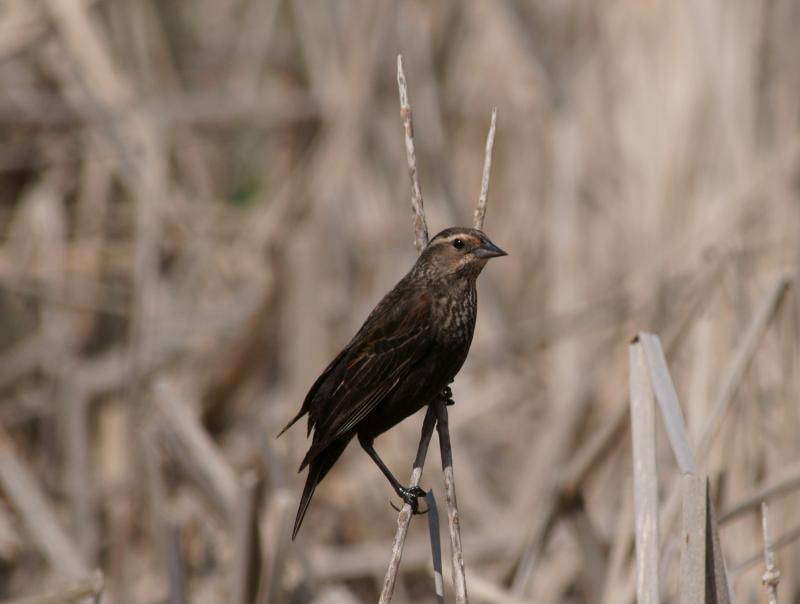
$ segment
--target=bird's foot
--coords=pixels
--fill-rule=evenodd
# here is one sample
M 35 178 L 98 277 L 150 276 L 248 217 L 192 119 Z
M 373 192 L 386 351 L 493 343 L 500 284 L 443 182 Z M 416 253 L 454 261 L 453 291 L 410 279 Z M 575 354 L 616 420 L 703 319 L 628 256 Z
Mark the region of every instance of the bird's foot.
M 451 389 L 448 385 L 440 392 L 440 399 L 444 402 L 446 406 L 451 406 L 455 404 L 455 402 L 453 399 L 453 394 Z
M 411 507 L 412 515 L 423 514 L 428 513 L 428 509 L 420 509 L 418 499 L 426 497 L 426 492 L 417 486 L 415 487 L 399 487 L 396 491 L 398 495 L 403 501 L 403 502 Z M 402 511 L 392 503 L 390 502 L 391 506 L 397 511 Z

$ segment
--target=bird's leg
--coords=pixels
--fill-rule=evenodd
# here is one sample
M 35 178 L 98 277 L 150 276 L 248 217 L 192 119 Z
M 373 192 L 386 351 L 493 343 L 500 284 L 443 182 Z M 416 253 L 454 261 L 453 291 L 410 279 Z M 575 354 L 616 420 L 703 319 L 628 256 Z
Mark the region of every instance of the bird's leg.
M 359 442 L 363 448 L 376 464 L 389 481 L 392 487 L 400 498 L 406 503 L 410 505 L 413 514 L 427 513 L 427 510 L 419 510 L 418 498 L 424 498 L 427 494 L 419 487 L 404 487 L 395 477 L 381 459 L 378 454 L 373 445 L 374 439 L 358 435 Z
M 439 395 L 440 399 L 448 406 L 451 406 L 455 404 L 455 401 L 453 399 L 453 394 L 451 389 L 449 385 L 444 387 L 444 388 Z

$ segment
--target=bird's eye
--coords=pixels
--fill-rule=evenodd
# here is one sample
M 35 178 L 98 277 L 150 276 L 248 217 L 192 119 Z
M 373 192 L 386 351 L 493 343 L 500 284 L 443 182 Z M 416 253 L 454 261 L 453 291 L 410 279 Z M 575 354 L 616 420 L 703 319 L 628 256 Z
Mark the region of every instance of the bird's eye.
M 453 247 L 460 250 L 464 247 L 464 243 L 462 239 L 455 239 L 453 242 Z

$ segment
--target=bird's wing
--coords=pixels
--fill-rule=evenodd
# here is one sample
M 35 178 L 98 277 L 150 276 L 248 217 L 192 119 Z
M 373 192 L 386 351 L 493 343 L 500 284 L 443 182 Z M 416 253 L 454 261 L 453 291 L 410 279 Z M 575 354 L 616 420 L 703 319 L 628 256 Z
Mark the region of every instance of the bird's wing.
M 351 430 L 363 419 L 405 379 L 410 375 L 412 369 L 428 352 L 433 342 L 431 319 L 432 300 L 429 293 L 421 291 L 412 296 L 393 300 L 385 300 L 372 314 L 351 343 L 346 354 L 340 361 L 340 368 L 335 373 L 337 379 L 328 398 L 322 405 L 315 426 L 314 448 L 322 447 Z

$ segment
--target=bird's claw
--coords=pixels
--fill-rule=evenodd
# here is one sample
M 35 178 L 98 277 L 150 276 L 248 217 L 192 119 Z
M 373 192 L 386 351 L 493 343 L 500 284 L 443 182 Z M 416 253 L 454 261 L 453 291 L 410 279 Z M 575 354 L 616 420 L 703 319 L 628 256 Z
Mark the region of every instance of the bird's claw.
M 453 399 L 453 394 L 451 389 L 448 385 L 441 391 L 440 396 L 441 400 L 445 403 L 446 406 L 451 406 L 455 404 L 455 402 Z
M 418 499 L 426 497 L 426 492 L 417 486 L 415 487 L 400 487 L 397 491 L 398 496 L 402 499 L 404 503 L 410 506 L 413 515 L 424 514 L 428 512 L 428 508 L 420 510 Z M 389 503 L 395 511 L 399 512 L 402 510 L 395 506 L 393 502 Z

